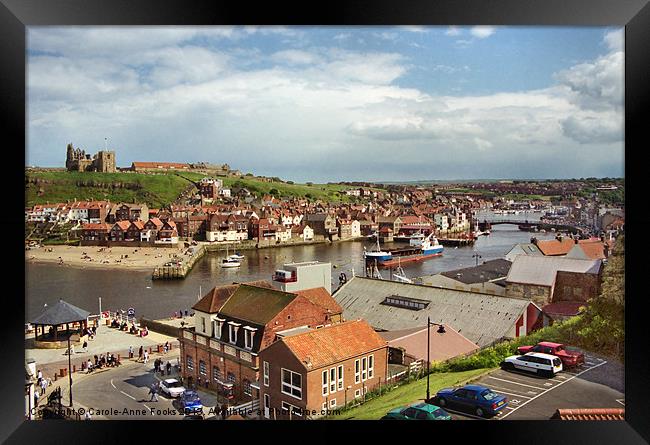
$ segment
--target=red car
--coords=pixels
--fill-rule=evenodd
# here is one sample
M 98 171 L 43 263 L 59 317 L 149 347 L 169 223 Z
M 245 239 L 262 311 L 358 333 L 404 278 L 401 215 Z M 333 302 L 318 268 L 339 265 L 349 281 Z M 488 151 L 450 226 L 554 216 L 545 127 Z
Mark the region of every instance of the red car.
M 583 365 L 585 361 L 584 353 L 577 351 L 567 350 L 563 344 L 548 342 L 541 342 L 534 346 L 522 346 L 518 347 L 518 353 L 523 354 L 530 352 L 536 352 L 554 355 L 560 358 L 565 368 Z

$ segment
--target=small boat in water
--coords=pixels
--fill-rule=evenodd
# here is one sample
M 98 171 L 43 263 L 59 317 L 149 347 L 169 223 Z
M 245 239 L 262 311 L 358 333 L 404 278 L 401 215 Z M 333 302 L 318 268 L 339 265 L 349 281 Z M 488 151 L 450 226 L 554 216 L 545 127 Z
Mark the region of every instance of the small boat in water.
M 224 259 L 223 258 L 221 265 L 222 268 L 234 268 L 239 267 L 241 266 L 241 262 L 235 259 L 229 257 Z
M 237 253 L 234 253 L 236 254 L 231 255 L 227 258 L 232 259 L 233 259 L 241 261 L 241 260 L 245 259 L 245 256 L 241 255 Z

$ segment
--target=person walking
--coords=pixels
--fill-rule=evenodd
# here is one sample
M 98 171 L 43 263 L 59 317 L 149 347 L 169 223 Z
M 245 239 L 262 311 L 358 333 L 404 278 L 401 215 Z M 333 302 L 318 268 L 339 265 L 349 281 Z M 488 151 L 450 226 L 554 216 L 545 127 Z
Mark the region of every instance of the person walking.
M 145 350 L 144 353 L 144 357 L 143 362 L 145 365 L 148 361 L 148 351 Z
M 43 378 L 42 377 L 40 386 L 41 388 L 41 396 L 45 395 L 48 384 L 48 383 L 47 379 Z
M 168 361 L 166 365 L 166 370 L 168 375 L 171 375 L 171 370 L 172 366 L 170 362 Z
M 149 394 L 151 394 L 151 397 L 149 401 L 154 401 L 158 402 L 157 391 L 156 385 L 154 384 L 152 384 L 150 388 Z
M 37 374 L 36 376 L 38 380 L 42 379 L 43 376 L 41 370 L 39 370 L 38 369 Z
M 139 351 L 139 356 L 138 361 L 142 360 L 143 358 L 143 346 L 140 346 Z
M 163 348 L 165 355 L 169 350 L 169 343 L 167 340 L 164 345 L 164 348 Z
M 87 352 L 88 345 L 87 341 L 83 341 L 85 342 L 83 343 L 82 347 L 84 350 L 84 352 Z
M 132 359 L 134 355 L 133 348 L 132 344 L 131 346 L 130 344 L 128 352 L 129 354 L 129 358 Z

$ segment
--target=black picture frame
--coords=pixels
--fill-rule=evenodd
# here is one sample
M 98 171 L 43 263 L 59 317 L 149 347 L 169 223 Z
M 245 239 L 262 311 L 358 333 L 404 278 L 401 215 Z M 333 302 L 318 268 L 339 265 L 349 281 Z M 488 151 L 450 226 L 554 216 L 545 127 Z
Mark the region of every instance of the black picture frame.
M 3 139 L 14 141 L 4 146 L 6 167 L 2 174 L 5 193 L 17 205 L 9 206 L 1 223 L 11 249 L 8 255 L 17 271 L 5 269 L 5 282 L 11 283 L 4 299 L 2 369 L 4 374 L 0 439 L 9 443 L 40 443 L 148 441 L 197 440 L 204 431 L 208 435 L 205 440 L 223 440 L 224 431 L 232 435 L 228 440 L 262 440 L 266 438 L 320 442 L 369 440 L 367 434 L 377 437 L 397 436 L 410 441 L 418 434 L 417 440 L 437 440 L 444 434 L 483 442 L 592 444 L 599 443 L 642 443 L 650 441 L 648 376 L 650 372 L 646 341 L 648 330 L 643 322 L 645 293 L 640 278 L 646 262 L 641 253 L 641 232 L 648 220 L 639 201 L 644 190 L 645 112 L 649 105 L 650 7 L 647 0 L 500 0 L 409 0 L 400 2 L 383 0 L 334 1 L 317 4 L 303 2 L 298 6 L 268 2 L 257 4 L 205 1 L 97 0 L 0 0 L 0 101 L 4 124 Z M 490 422 L 443 422 L 435 427 L 385 422 L 259 422 L 252 425 L 246 422 L 223 422 L 215 428 L 208 421 L 194 424 L 126 421 L 100 422 L 23 422 L 24 345 L 22 335 L 25 307 L 19 296 L 24 269 L 20 262 L 24 252 L 22 240 L 10 233 L 24 225 L 21 216 L 25 201 L 13 188 L 20 181 L 18 163 L 24 162 L 25 132 L 25 27 L 39 25 L 214 25 L 218 24 L 283 25 L 494 25 L 625 26 L 625 176 L 627 203 L 635 203 L 636 207 L 626 205 L 626 359 L 625 370 L 626 422 Z

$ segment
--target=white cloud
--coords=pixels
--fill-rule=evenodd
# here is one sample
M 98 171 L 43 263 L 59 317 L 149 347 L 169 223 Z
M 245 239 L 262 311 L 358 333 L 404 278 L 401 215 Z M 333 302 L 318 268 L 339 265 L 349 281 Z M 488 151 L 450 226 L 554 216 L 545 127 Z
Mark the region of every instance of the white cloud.
M 457 36 L 461 34 L 461 29 L 455 26 L 451 26 L 446 30 L 445 35 L 452 36 Z
M 424 33 L 428 32 L 428 28 L 426 27 L 420 26 L 407 25 L 403 26 L 398 26 L 397 28 L 404 31 L 415 33 Z
M 605 34 L 604 41 L 606 45 L 610 51 L 623 51 L 624 47 L 624 34 L 623 29 L 616 30 L 610 31 Z
M 181 29 L 169 34 L 151 29 L 157 42 L 126 29 L 128 36 L 102 34 L 111 47 L 101 47 L 101 37 L 79 31 L 48 34 L 41 28 L 29 48 L 58 55 L 30 55 L 28 61 L 28 125 L 30 158 L 49 156 L 47 150 L 59 153 L 52 158 L 61 161 L 60 153 L 69 141 L 92 150 L 108 134 L 118 150 L 118 165 L 136 160 L 201 160 L 223 162 L 260 174 L 282 175 L 293 171 L 315 180 L 314 172 L 335 180 L 347 170 L 351 180 L 397 171 L 430 173 L 434 164 L 439 172 L 452 164 L 481 165 L 479 173 L 503 170 L 513 160 L 517 171 L 523 171 L 524 160 L 542 170 L 547 159 L 583 150 L 581 161 L 585 164 L 622 144 L 622 53 L 615 51 L 557 74 L 555 86 L 539 90 L 485 95 L 432 95 L 400 85 L 399 80 L 410 72 L 409 60 L 397 52 L 349 50 L 336 48 L 284 45 L 269 54 L 259 48 L 237 46 L 228 50 L 219 45 L 202 46 L 198 31 Z M 282 35 L 286 30 L 219 28 L 216 38 L 236 43 L 250 33 L 272 32 Z M 471 70 L 467 65 L 452 66 L 440 63 L 429 66 L 433 72 L 453 74 Z M 346 165 L 331 160 L 346 156 Z M 120 42 L 128 48 L 112 48 Z M 613 41 L 608 33 L 602 42 Z
M 490 36 L 495 33 L 496 29 L 494 27 L 488 26 L 475 26 L 471 28 L 470 33 L 473 36 L 480 39 L 486 38 Z

